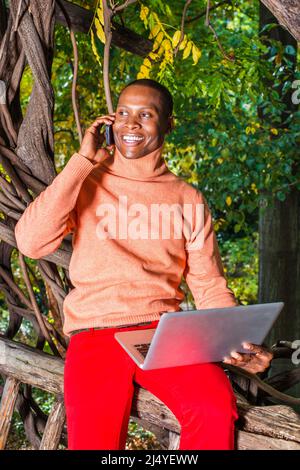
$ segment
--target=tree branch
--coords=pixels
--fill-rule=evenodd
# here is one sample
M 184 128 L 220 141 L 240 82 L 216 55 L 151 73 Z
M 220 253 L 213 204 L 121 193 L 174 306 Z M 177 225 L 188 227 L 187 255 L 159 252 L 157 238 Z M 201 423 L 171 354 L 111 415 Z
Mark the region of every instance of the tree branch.
M 210 4 L 210 0 L 207 0 L 207 4 L 206 15 L 205 25 L 209 27 L 213 33 L 214 36 L 216 40 L 218 46 L 222 54 L 225 59 L 230 61 L 234 63 L 235 59 L 234 55 L 227 55 L 223 47 L 222 46 L 221 42 L 220 42 L 216 32 L 210 21 L 210 9 L 211 11 Z
M 184 36 L 184 30 L 185 18 L 187 10 L 192 0 L 186 0 L 186 2 L 182 13 L 181 26 L 181 33 L 179 41 L 177 45 L 174 50 L 174 56 L 176 56 L 180 45 L 183 40 Z
M 33 309 L 36 315 L 37 320 L 41 330 L 44 336 L 48 342 L 54 354 L 60 356 L 60 354 L 55 345 L 45 325 L 44 320 L 37 304 L 32 287 L 28 273 L 26 263 L 23 255 L 19 251 L 19 258 L 20 266 L 22 270 L 24 279 L 28 292 Z
M 207 14 L 207 10 L 205 10 L 203 11 L 194 17 L 187 17 L 185 21 L 185 23 L 190 23 L 199 19 Z M 216 9 L 225 4 L 229 4 L 232 5 L 232 0 L 225 0 L 215 5 L 210 7 L 210 12 L 214 11 Z
M 142 57 L 145 57 L 152 51 L 153 45 L 152 41 L 142 36 L 119 24 L 112 19 L 111 23 L 115 27 L 112 31 L 112 44 L 129 52 Z M 72 26 L 72 30 L 75 32 L 81 32 L 87 34 L 93 21 L 93 11 L 84 8 L 65 0 L 60 0 L 67 13 Z M 55 12 L 56 22 L 68 27 L 65 16 L 62 11 L 58 2 L 57 1 Z
M 117 7 L 115 7 L 111 10 L 115 13 L 123 10 L 129 6 L 131 4 L 136 3 L 137 0 L 126 0 L 124 4 Z

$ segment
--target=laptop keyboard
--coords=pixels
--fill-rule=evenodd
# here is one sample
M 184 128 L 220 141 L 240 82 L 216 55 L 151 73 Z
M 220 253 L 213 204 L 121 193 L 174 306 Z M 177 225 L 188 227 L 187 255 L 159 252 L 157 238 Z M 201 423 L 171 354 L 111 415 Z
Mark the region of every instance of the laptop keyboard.
M 141 353 L 144 358 L 146 358 L 146 356 L 150 347 L 150 344 L 152 343 L 142 343 L 138 344 L 135 344 L 134 347 Z

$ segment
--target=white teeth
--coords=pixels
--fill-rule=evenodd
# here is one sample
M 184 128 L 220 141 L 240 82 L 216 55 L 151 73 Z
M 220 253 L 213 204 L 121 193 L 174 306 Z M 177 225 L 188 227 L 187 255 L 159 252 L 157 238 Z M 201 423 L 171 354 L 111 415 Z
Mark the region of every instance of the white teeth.
M 143 137 L 134 136 L 130 135 L 126 135 L 122 137 L 124 141 L 139 141 L 143 140 Z

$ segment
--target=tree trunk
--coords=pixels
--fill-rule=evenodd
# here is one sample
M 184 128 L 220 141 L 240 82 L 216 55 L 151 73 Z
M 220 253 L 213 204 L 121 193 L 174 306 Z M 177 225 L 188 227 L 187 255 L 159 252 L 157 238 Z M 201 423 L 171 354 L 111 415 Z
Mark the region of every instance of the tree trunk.
M 258 301 L 262 303 L 277 301 L 283 301 L 286 305 L 265 341 L 270 347 L 279 340 L 288 340 L 292 341 L 299 338 L 300 326 L 300 191 L 292 187 L 291 191 L 285 201 L 280 201 L 274 196 L 272 203 L 266 207 L 261 207 L 259 211 L 259 290 Z M 291 45 L 297 51 L 297 41 L 285 30 L 279 26 L 263 33 L 269 38 L 279 40 L 284 47 Z M 260 7 L 260 30 L 269 23 L 277 23 L 276 19 L 268 9 L 261 2 Z M 296 111 L 296 105 L 292 101 L 290 92 L 282 100 L 286 106 L 281 118 L 283 124 L 288 115 Z M 270 371 L 271 376 L 287 368 L 286 362 L 279 359 L 273 362 Z M 299 396 L 300 388 L 298 384 L 290 393 L 295 393 Z M 288 58 L 296 65 L 296 54 Z M 260 112 L 262 118 L 268 122 L 269 117 Z M 294 2 L 263 2 L 267 3 L 296 3 Z M 296 171 L 297 160 L 295 155 L 294 171 Z M 284 79 L 293 81 L 294 75 Z M 295 367 L 290 360 L 289 369 Z M 271 88 L 273 83 L 266 84 Z M 281 95 L 281 89 L 277 90 Z
M 279 339 L 290 340 L 295 340 L 295 333 L 300 331 L 300 252 L 299 248 L 300 240 L 300 192 L 296 189 L 292 189 L 285 201 L 280 201 L 274 196 L 273 202 L 266 207 L 260 207 L 259 222 L 259 258 L 260 262 L 259 275 L 259 302 L 283 301 L 285 305 L 284 310 L 278 319 L 267 339 L 271 343 Z M 289 33 L 279 26 L 263 34 L 268 34 L 268 38 L 280 41 L 284 47 L 290 45 L 297 51 L 297 43 Z M 277 23 L 276 19 L 261 3 L 260 8 L 260 29 L 270 23 Z M 291 94 L 286 94 L 282 100 L 287 107 L 282 114 L 282 122 L 297 109 L 291 98 Z M 271 118 L 260 111 L 260 117 L 269 122 Z M 285 79 L 292 81 L 295 77 L 291 76 Z M 266 83 L 269 88 L 273 87 L 273 83 Z M 296 65 L 296 55 L 294 55 L 294 66 Z M 275 90 L 281 95 L 281 88 Z M 294 171 L 297 164 L 295 155 Z
M 270 10 L 277 19 L 279 24 L 286 28 L 294 38 L 298 41 L 300 41 L 300 4 L 299 0 L 261 0 L 264 5 Z
M 299 191 L 293 189 L 284 202 L 273 200 L 272 206 L 266 208 L 266 210 L 260 209 L 259 228 L 260 243 L 259 248 L 260 267 L 259 282 L 259 302 L 264 303 L 264 302 L 283 301 L 285 305 L 284 309 L 275 324 L 267 338 L 268 343 L 271 345 L 280 339 L 291 341 L 298 339 L 297 334 L 300 330 L 300 281 L 299 277 L 300 269 L 299 243 L 300 225 L 300 198 Z

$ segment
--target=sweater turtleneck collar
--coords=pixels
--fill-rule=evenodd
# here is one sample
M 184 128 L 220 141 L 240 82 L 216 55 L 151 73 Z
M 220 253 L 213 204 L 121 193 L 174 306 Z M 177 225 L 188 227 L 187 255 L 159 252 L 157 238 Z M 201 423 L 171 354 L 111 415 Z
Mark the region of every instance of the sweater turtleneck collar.
M 105 159 L 102 163 L 105 167 L 105 171 L 112 174 L 132 179 L 149 179 L 158 177 L 169 172 L 169 170 L 165 163 L 162 153 L 164 145 L 164 142 L 160 147 L 144 156 L 139 158 L 126 158 L 115 146 L 114 154 Z

